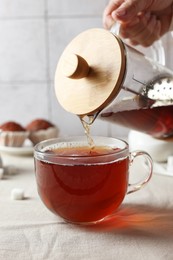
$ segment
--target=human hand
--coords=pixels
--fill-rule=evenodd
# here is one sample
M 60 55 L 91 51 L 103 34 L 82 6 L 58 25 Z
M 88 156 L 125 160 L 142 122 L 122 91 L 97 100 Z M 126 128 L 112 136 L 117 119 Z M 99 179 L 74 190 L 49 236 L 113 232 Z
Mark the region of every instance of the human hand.
M 117 0 L 110 0 L 110 1 L 104 11 L 103 16 L 103 24 L 106 29 L 110 29 L 112 25 L 117 21 L 120 25 L 120 35 L 122 38 L 126 38 L 134 45 L 140 44 L 144 46 L 149 46 L 167 32 L 169 31 L 169 29 L 173 14 L 173 0 L 162 1 L 162 0 Z

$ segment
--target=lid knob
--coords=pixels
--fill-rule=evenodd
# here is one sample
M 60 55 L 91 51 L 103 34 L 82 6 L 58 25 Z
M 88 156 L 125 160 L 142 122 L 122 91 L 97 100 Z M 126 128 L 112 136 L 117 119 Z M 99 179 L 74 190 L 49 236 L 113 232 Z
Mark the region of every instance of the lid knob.
M 86 77 L 89 71 L 89 66 L 87 62 L 84 58 L 79 55 L 75 54 L 69 54 L 64 57 L 62 63 L 62 72 L 64 75 L 65 76 L 72 79 L 80 79 Z

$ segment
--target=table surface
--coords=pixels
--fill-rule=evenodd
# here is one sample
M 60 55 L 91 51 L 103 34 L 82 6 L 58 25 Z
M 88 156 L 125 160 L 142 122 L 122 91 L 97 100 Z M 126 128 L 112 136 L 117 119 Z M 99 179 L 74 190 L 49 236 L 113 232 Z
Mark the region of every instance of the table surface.
M 7 260 L 15 259 L 20 260 L 49 260 L 60 259 L 71 260 L 85 259 L 102 260 L 109 260 L 113 259 L 124 260 L 132 258 L 134 260 L 173 259 L 173 177 L 159 175 L 154 173 L 152 178 L 148 184 L 141 190 L 126 196 L 122 205 L 116 213 L 100 224 L 93 226 L 81 226 L 68 223 L 52 213 L 45 207 L 38 196 L 34 172 L 34 163 L 33 156 L 21 156 L 2 154 L 3 164 L 7 167 L 11 166 L 16 168 L 16 173 L 12 175 L 5 175 L 0 181 L 0 259 Z M 11 200 L 11 191 L 15 188 L 20 188 L 24 189 L 25 197 L 23 200 Z

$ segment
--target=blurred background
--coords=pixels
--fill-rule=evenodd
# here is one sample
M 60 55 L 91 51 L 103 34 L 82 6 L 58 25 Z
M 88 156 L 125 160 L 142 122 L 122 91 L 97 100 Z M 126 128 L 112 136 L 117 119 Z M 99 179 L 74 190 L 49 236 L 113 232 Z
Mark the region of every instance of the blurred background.
M 0 113 L 0 124 L 4 122 L 12 120 L 22 124 L 24 126 L 34 119 L 39 118 L 44 118 L 50 120 L 58 126 L 62 135 L 76 135 L 85 133 L 77 116 L 70 114 L 63 110 L 56 99 L 54 92 L 54 76 L 57 63 L 62 52 L 68 43 L 77 35 L 84 30 L 95 27 L 102 27 L 102 13 L 108 0 L 10 0 L 0 0 L 0 96 L 0 102 L 1 106 Z M 126 136 L 129 130 L 125 128 L 98 120 L 96 120 L 92 127 L 92 133 L 122 137 Z M 171 33 L 163 37 L 163 45 L 166 51 L 166 65 L 173 70 L 172 54 L 171 49 L 173 41 Z

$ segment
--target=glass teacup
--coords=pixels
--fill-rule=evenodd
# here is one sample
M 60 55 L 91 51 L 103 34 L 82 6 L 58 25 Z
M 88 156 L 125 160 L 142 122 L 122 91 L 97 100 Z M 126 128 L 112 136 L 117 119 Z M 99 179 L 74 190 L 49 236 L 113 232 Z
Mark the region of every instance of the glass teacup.
M 139 151 L 129 152 L 128 144 L 124 141 L 116 138 L 95 136 L 93 137 L 94 147 L 89 146 L 86 136 L 74 137 L 65 137 L 47 140 L 36 145 L 34 153 L 37 188 L 41 199 L 47 208 L 67 221 L 80 224 L 95 223 L 102 220 L 114 212 L 122 203 L 126 195 L 138 190 L 146 184 L 150 179 L 152 175 L 152 160 L 149 154 L 143 151 Z M 147 176 L 141 181 L 135 184 L 129 184 L 129 169 L 135 158 L 140 156 L 143 157 L 145 163 L 141 164 L 145 169 Z

